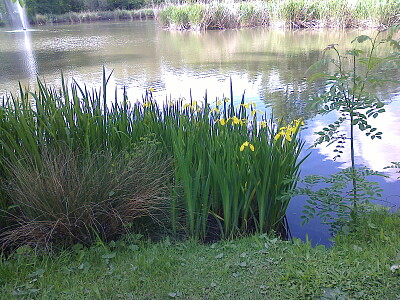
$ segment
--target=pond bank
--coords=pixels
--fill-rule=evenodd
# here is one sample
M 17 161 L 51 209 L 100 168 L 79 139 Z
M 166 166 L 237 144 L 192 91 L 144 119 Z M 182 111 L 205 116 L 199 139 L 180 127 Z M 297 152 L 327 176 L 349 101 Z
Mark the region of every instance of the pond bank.
M 400 2 L 393 0 L 383 1 L 355 0 L 351 1 L 339 0 L 323 0 L 319 1 L 311 0 L 286 0 L 282 1 L 272 0 L 267 1 L 230 2 L 188 3 L 181 5 L 162 5 L 135 10 L 122 9 L 110 10 L 87 10 L 80 12 L 70 12 L 63 14 L 37 14 L 29 17 L 31 25 L 40 25 L 58 23 L 80 23 L 101 21 L 136 20 L 156 18 L 162 27 L 172 30 L 207 30 L 252 27 L 266 27 L 295 29 L 302 28 L 385 28 L 400 22 Z M 6 25 L 0 16 L 0 26 Z
M 323 246 L 312 247 L 310 243 L 297 240 L 287 242 L 265 235 L 249 237 L 207 245 L 192 241 L 177 242 L 166 238 L 163 242 L 155 243 L 143 240 L 140 235 L 133 235 L 107 245 L 100 244 L 87 249 L 78 244 L 71 249 L 58 254 L 36 255 L 32 249 L 25 247 L 20 249 L 7 260 L 0 260 L 0 287 L 4 298 L 25 297 L 38 299 L 47 298 L 82 299 L 231 299 L 394 299 L 399 296 L 398 275 L 398 245 L 400 241 L 399 229 L 399 214 L 375 213 L 364 218 L 360 227 L 353 233 L 335 238 L 336 245 L 328 249 Z

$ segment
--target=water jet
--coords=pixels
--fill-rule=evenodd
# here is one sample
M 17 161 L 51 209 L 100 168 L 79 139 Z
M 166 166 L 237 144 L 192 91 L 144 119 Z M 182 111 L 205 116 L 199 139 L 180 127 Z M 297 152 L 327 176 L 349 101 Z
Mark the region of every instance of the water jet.
M 18 1 L 14 2 L 10 0 L 6 0 L 5 2 L 8 15 L 9 25 L 14 29 L 21 29 L 24 31 L 26 31 L 28 27 L 28 22 L 25 10 Z

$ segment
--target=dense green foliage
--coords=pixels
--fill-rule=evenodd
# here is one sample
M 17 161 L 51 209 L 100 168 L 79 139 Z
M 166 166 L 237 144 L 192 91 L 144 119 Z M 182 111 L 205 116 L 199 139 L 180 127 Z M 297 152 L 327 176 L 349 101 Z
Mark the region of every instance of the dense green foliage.
M 257 111 L 253 104 L 242 103 L 235 108 L 231 86 L 231 99 L 218 100 L 212 107 L 206 98 L 203 106 L 194 101 L 184 104 L 181 100 L 160 106 L 153 100 L 151 91 L 147 91 L 143 103 L 130 104 L 125 93 L 123 99 L 111 105 L 106 92 L 108 79 L 104 73 L 102 90 L 90 91 L 74 83 L 69 87 L 64 83 L 59 91 L 39 83 L 38 90 L 32 94 L 20 89 L 21 98 L 6 98 L 0 110 L 0 146 L 2 180 L 7 184 L 2 186 L 1 207 L 10 214 L 12 227 L 7 229 L 3 236 L 3 242 L 16 245 L 25 243 L 53 244 L 52 235 L 56 236 L 55 242 L 93 241 L 93 232 L 106 241 L 122 229 L 135 217 L 123 217 L 123 211 L 118 208 L 143 203 L 138 209 L 144 211 L 141 215 L 150 215 L 149 210 L 160 196 L 169 196 L 169 200 L 162 213 L 169 216 L 162 224 L 177 233 L 187 233 L 196 238 L 212 238 L 229 237 L 249 231 L 263 232 L 282 229 L 285 213 L 290 197 L 284 196 L 295 187 L 301 161 L 297 160 L 303 144 L 297 136 L 302 121 L 296 121 L 290 124 L 275 124 Z M 169 195 L 165 194 L 165 182 L 154 179 L 168 171 L 158 160 L 157 152 L 173 159 L 173 179 L 169 179 Z M 147 158 L 148 163 L 138 169 L 134 168 L 143 157 L 138 155 L 147 144 L 154 145 L 157 155 Z M 141 185 L 145 188 L 142 194 L 126 193 L 131 186 L 134 191 Z M 161 190 L 149 193 L 154 188 Z M 152 179 L 147 181 L 140 176 Z
M 49 14 L 51 13 L 56 14 L 60 14 L 71 11 L 81 11 L 84 7 L 82 2 L 78 0 L 60 0 L 56 1 L 50 0 L 43 0 L 39 1 L 33 0 L 26 0 L 25 4 L 29 14 L 44 13 Z
M 80 12 L 86 10 L 90 10 L 94 11 L 99 10 L 105 10 L 126 9 L 130 10 L 143 8 L 146 3 L 145 0 L 77 0 L 60 0 L 56 1 L 50 0 L 26 0 L 25 5 L 30 16 L 33 17 L 37 14 L 62 14 L 70 12 Z
M 2 1 L 0 1 L 0 27 L 4 26 L 5 25 L 6 15 L 6 10 L 5 3 Z
M 110 11 L 92 11 L 74 12 L 70 12 L 58 15 L 50 14 L 37 14 L 29 19 L 31 24 L 42 25 L 49 23 L 76 23 L 89 22 L 109 20 L 137 20 L 141 19 L 154 18 L 154 10 L 150 9 L 128 10 L 117 9 Z
M 130 10 L 135 9 L 139 9 L 143 7 L 144 3 L 144 1 L 142 0 L 107 0 L 107 5 L 109 9 L 126 9 Z
M 78 244 L 69 251 L 54 255 L 37 255 L 27 247 L 21 248 L 8 259 L 0 261 L 0 287 L 4 300 L 16 297 L 35 299 L 120 299 L 281 299 L 396 299 L 400 292 L 398 270 L 394 269 L 400 262 L 399 249 L 400 237 L 399 233 L 400 219 L 398 214 L 390 215 L 385 212 L 376 212 L 369 216 L 363 216 L 357 230 L 347 235 L 341 235 L 335 238 L 336 245 L 329 249 L 322 246 L 312 247 L 310 242 L 302 242 L 296 239 L 292 243 L 263 235 L 205 245 L 193 241 L 171 242 L 168 238 L 159 243 L 144 241 L 137 235 L 105 245 L 100 243 L 96 246 L 87 249 Z

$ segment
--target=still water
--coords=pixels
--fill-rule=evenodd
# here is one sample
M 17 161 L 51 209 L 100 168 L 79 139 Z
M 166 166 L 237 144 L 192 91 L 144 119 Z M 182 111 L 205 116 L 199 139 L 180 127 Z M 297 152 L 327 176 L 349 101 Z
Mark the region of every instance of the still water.
M 306 110 L 307 100 L 322 89 L 308 82 L 307 68 L 322 57 L 322 50 L 329 44 L 350 45 L 350 41 L 359 34 L 373 34 L 373 32 L 347 31 L 294 31 L 272 30 L 262 28 L 203 32 L 171 32 L 160 29 L 154 21 L 137 21 L 135 22 L 43 26 L 24 31 L 0 29 L 0 95 L 17 92 L 19 80 L 24 86 L 34 89 L 37 75 L 49 85 L 60 86 L 60 72 L 71 82 L 72 78 L 91 87 L 100 87 L 103 65 L 111 75 L 108 92 L 121 95 L 125 86 L 130 101 L 138 101 L 145 90 L 150 87 L 154 88 L 156 98 L 161 102 L 168 98 L 189 98 L 190 92 L 195 100 L 202 100 L 207 90 L 208 100 L 229 95 L 229 82 L 232 77 L 234 94 L 238 102 L 244 91 L 246 99 L 257 103 L 257 108 L 277 117 L 294 118 L 303 117 L 307 125 L 302 134 L 308 148 L 316 138 L 313 133 L 336 118 L 335 113 L 324 116 L 318 116 Z M 400 160 L 400 98 L 400 86 L 392 85 L 387 89 L 379 91 L 380 98 L 387 103 L 387 111 L 372 122 L 384 134 L 382 141 L 373 141 L 362 135 L 356 136 L 357 162 L 378 171 L 384 171 L 390 177 L 378 180 L 384 189 L 383 199 L 387 205 L 400 206 L 400 183 L 395 172 L 388 173 L 383 168 L 392 162 Z M 302 207 L 306 201 L 299 196 L 293 200 L 288 210 L 289 222 L 293 236 L 305 238 L 306 233 L 316 243 L 328 244 L 329 235 L 325 227 L 317 220 L 299 227 Z M 346 153 L 340 159 L 333 161 L 333 148 L 322 146 L 312 150 L 302 169 L 302 175 L 316 174 L 327 175 L 349 165 Z

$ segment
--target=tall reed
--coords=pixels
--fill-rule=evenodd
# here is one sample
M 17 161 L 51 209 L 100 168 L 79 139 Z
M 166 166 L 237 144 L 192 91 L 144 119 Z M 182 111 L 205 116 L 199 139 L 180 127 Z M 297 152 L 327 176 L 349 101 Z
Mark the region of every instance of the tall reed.
M 236 3 L 215 1 L 194 4 L 170 5 L 161 9 L 155 14 L 162 26 L 172 29 L 219 29 L 236 28 L 252 26 L 285 26 L 293 28 L 332 27 L 344 28 L 349 27 L 368 27 L 390 26 L 400 21 L 400 2 L 396 0 L 379 1 L 365 0 L 348 1 L 344 0 L 271 0 L 267 1 L 252 1 Z M 190 15 L 195 16 L 190 19 Z
M 303 0 L 299 1 L 293 0 L 272 0 L 268 2 L 270 14 L 273 22 L 284 21 L 288 26 L 297 28 L 302 27 L 348 27 L 371 26 L 390 26 L 400 21 L 400 2 L 394 0 L 382 1 L 360 0 L 353 1 L 339 0 L 323 0 L 319 1 L 313 0 Z
M 177 30 L 189 29 L 194 30 L 219 29 L 238 28 L 242 27 L 265 26 L 269 24 L 269 16 L 264 3 L 260 2 L 227 3 L 221 2 L 212 2 L 208 4 L 200 4 L 200 3 L 181 5 L 171 5 L 159 10 L 156 16 L 162 26 Z

